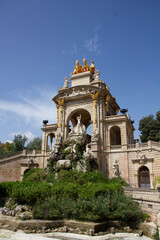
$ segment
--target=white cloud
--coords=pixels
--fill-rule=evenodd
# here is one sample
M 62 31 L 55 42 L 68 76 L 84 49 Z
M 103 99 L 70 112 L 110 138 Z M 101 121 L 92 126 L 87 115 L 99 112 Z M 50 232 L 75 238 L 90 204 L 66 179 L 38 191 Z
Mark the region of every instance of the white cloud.
M 32 140 L 36 137 L 33 133 L 32 135 L 32 132 L 28 131 L 24 132 L 20 131 L 16 132 L 12 132 L 10 133 L 10 137 L 14 138 L 15 135 L 19 135 L 26 136 L 28 140 L 28 142 Z M 9 141 L 11 142 L 10 139 Z
M 8 140 L 6 140 L 5 143 L 8 143 L 6 142 L 11 143 L 14 141 Z
M 102 52 L 101 51 L 99 43 L 99 37 L 97 33 L 95 35 L 90 38 L 91 39 L 86 40 L 85 46 L 88 51 L 91 52 L 95 52 L 97 56 L 98 55 Z
M 0 100 L 0 111 L 3 113 L 13 113 L 17 118 L 22 117 L 27 124 L 29 124 L 41 126 L 44 119 L 47 119 L 52 122 L 56 121 L 56 109 L 55 104 L 51 101 L 52 97 L 56 94 L 50 91 L 44 90 L 43 91 L 37 90 L 39 94 L 38 97 L 29 95 L 30 94 L 26 94 L 26 96 L 18 96 L 18 100 L 14 101 L 12 101 Z M 34 90 L 32 95 L 36 95 L 36 91 Z

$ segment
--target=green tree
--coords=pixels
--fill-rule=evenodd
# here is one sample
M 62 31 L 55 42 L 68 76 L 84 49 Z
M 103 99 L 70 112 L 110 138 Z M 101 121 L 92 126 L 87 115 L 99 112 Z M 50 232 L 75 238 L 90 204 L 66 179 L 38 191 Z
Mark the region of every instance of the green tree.
M 28 143 L 27 148 L 27 149 L 31 150 L 35 150 L 33 149 L 37 150 L 41 150 L 42 143 L 42 139 L 39 137 L 35 137 L 33 140 Z
M 159 141 L 160 141 L 160 112 L 159 110 L 156 114 L 156 118 L 154 118 L 154 115 L 150 115 L 141 119 L 139 123 L 139 130 L 141 131 L 141 135 L 140 137 L 142 142 L 147 142 L 148 140 Z
M 0 142 L 0 156 L 5 156 L 9 155 L 15 151 L 14 146 L 14 144 L 12 143 L 7 142 L 3 144 L 3 143 Z
M 15 135 L 13 142 L 15 151 L 21 151 L 25 148 L 25 144 L 27 141 L 28 140 L 26 136 L 19 135 Z

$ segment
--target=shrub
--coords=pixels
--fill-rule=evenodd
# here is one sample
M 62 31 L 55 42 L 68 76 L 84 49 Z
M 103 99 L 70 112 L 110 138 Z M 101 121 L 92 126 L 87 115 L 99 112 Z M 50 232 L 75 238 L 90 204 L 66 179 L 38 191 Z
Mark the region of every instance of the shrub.
M 37 200 L 42 201 L 46 199 L 46 198 L 51 196 L 51 187 L 49 184 L 42 182 L 38 183 L 36 182 L 30 183 L 32 182 L 22 182 L 15 186 L 13 186 L 12 191 L 11 197 L 18 203 L 21 204 L 27 204 L 32 206 Z
M 12 188 L 17 185 L 19 184 L 18 180 L 17 182 L 4 182 L 0 183 L 0 196 L 7 197 L 11 197 L 12 192 Z
M 54 220 L 59 219 L 72 219 L 88 221 L 97 221 L 102 220 L 107 218 L 109 213 L 108 209 L 108 205 L 104 203 L 106 203 L 104 198 L 101 198 L 93 199 L 90 201 L 85 200 L 81 201 L 80 200 L 76 201 L 72 199 L 66 198 L 59 199 L 59 201 L 58 202 L 56 198 L 52 198 L 43 203 L 37 203 L 33 208 L 33 215 L 35 218 L 42 219 Z
M 90 199 L 89 201 L 85 199 L 81 200 L 80 199 L 76 200 L 65 197 L 63 197 L 57 200 L 54 196 L 42 203 L 38 202 L 33 208 L 33 214 L 35 218 L 42 219 L 54 220 L 59 219 L 72 219 L 86 221 L 102 221 L 112 219 L 110 220 L 120 219 L 118 220 L 139 222 L 141 215 L 141 211 L 135 202 L 132 202 L 131 199 L 126 196 L 122 192 L 118 195 L 113 194 L 112 198 L 108 197 L 98 196 L 100 197 Z M 111 206 L 113 199 L 117 206 L 117 210 L 115 207 L 113 212 Z M 122 203 L 118 203 L 118 196 L 126 200 Z M 123 198 L 121 195 L 123 194 Z
M 119 219 L 125 221 L 129 221 L 133 222 L 140 221 L 142 216 L 142 213 L 140 208 L 137 202 L 133 201 L 131 197 L 124 194 L 126 193 L 123 192 L 114 192 L 114 193 L 110 195 L 110 218 L 113 219 Z
M 24 181 L 39 182 L 44 181 L 46 179 L 47 173 L 45 169 L 35 168 L 36 169 L 32 169 L 28 171 L 24 174 L 23 181 L 24 183 Z

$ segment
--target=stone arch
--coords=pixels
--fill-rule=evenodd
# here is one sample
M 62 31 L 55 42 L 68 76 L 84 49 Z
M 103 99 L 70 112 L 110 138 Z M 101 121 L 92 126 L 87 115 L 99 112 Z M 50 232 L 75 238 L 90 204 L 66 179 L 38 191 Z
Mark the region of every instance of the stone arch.
M 75 127 L 77 123 L 77 119 L 76 119 L 80 114 L 81 116 L 81 123 L 85 125 L 86 129 L 87 129 L 87 128 L 91 123 L 91 116 L 89 112 L 90 111 L 85 110 L 87 109 L 82 108 L 78 108 L 78 109 L 72 111 L 68 116 L 67 120 L 67 124 L 68 124 L 70 119 L 74 128 Z
M 148 168 L 149 167 L 143 166 L 141 166 L 138 170 L 138 179 L 139 187 L 142 188 L 150 188 L 150 172 Z
M 121 145 L 121 130 L 119 126 L 112 126 L 110 129 L 110 143 L 111 147 L 113 145 Z
M 52 150 L 55 137 L 55 134 L 51 132 L 52 133 L 48 133 L 47 136 L 47 143 L 46 150 L 48 145 L 49 146 L 49 150 Z
M 77 123 L 77 119 L 76 119 L 80 114 L 81 116 L 81 122 L 84 126 L 85 124 L 86 129 L 90 126 L 91 122 L 91 116 L 89 112 L 90 111 L 85 110 L 87 109 L 81 108 L 79 108 L 74 110 L 68 115 L 67 120 L 67 125 L 68 127 L 67 132 L 67 136 L 70 130 L 69 127 L 70 127 L 69 125 L 69 121 L 71 121 L 73 127 L 75 127 Z
M 32 168 L 29 168 L 25 169 L 25 170 L 23 174 L 23 177 L 28 171 Z

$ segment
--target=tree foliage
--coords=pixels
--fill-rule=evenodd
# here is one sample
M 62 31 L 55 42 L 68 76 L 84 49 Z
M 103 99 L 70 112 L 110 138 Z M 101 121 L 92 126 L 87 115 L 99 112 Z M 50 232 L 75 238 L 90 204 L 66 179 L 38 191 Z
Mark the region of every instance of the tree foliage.
M 156 118 L 154 118 L 154 115 L 150 115 L 141 119 L 139 123 L 139 130 L 141 131 L 141 135 L 140 137 L 142 142 L 147 142 L 148 140 L 159 141 L 160 141 L 160 112 L 159 110 L 156 114 Z
M 7 142 L 4 144 L 0 143 L 0 156 L 5 156 L 9 155 L 15 151 L 14 146 L 14 144 L 12 143 Z
M 29 141 L 26 147 L 27 140 L 28 140 L 26 136 L 20 135 L 15 135 L 12 143 L 7 142 L 5 143 L 0 142 L 0 158 L 5 157 L 12 154 L 13 153 L 17 153 L 15 152 L 22 151 L 23 149 L 34 150 L 41 150 L 42 140 L 41 138 L 37 137 L 36 137 L 31 141 Z
M 15 150 L 16 151 L 22 151 L 24 148 L 27 141 L 28 140 L 26 136 L 19 135 L 15 135 L 14 140 L 13 138 L 13 142 Z
M 42 139 L 38 137 L 35 137 L 33 140 L 28 143 L 27 148 L 27 149 L 31 150 L 35 150 L 33 149 L 37 150 L 41 150 L 42 143 Z

